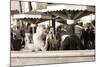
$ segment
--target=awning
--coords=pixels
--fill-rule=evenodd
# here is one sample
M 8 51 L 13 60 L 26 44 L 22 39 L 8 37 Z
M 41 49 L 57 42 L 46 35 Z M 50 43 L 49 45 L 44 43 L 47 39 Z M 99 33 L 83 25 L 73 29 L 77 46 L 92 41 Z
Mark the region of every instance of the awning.
M 50 19 L 52 18 L 48 15 L 46 15 L 40 12 L 34 11 L 29 12 L 20 14 L 17 14 L 13 15 L 13 18 L 16 19 Z
M 80 5 L 70 5 L 66 4 L 68 5 L 64 4 L 51 4 L 53 5 L 48 5 L 47 9 L 43 9 L 42 11 L 44 12 L 49 11 L 58 11 L 65 10 L 70 11 L 68 10 L 73 11 L 83 11 L 87 10 L 88 11 L 95 12 L 95 7 L 93 6 Z
M 29 12 L 20 14 L 16 14 L 12 16 L 14 18 L 12 19 L 17 19 L 22 20 L 28 22 L 34 23 L 35 24 L 43 22 L 48 20 L 52 18 L 51 17 L 50 15 L 47 15 L 41 12 L 36 11 L 33 11 Z
M 45 9 L 41 10 L 41 11 L 50 15 L 53 15 L 57 17 L 61 17 L 63 20 L 71 19 L 75 19 L 74 20 L 78 19 L 82 17 L 93 13 L 94 15 L 95 11 L 95 6 L 91 6 L 81 5 L 73 5 L 59 4 L 55 4 L 51 5 L 48 5 L 47 9 Z M 39 11 L 39 10 L 38 9 L 38 11 Z

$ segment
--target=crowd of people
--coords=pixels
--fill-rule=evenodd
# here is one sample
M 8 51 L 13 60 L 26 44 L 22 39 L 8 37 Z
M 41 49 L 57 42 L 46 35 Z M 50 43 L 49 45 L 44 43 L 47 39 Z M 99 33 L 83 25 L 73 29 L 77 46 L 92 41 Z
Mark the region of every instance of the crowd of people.
M 61 49 L 63 46 L 63 49 L 67 50 L 67 49 L 71 50 L 70 49 L 74 50 L 81 49 L 79 50 L 86 49 L 95 49 L 95 26 L 94 22 L 95 24 L 94 20 L 92 23 L 88 23 L 84 25 L 82 24 L 84 23 L 78 23 L 70 25 L 65 25 L 61 27 L 62 26 L 58 27 L 61 28 L 57 30 L 59 30 L 58 36 L 59 34 L 61 38 L 61 36 L 64 37 L 63 35 L 65 34 L 66 35 L 67 33 L 67 36 L 64 40 L 62 44 L 62 45 Z M 59 39 L 61 39 L 60 37 Z M 62 29 L 64 30 L 61 30 Z M 67 47 L 69 48 L 66 48 Z
M 93 23 L 88 23 L 84 25 L 82 24 L 84 23 L 69 24 L 71 25 L 67 24 L 61 25 L 56 28 L 54 33 L 54 28 L 52 26 L 48 26 L 46 29 L 45 25 L 37 25 L 33 27 L 30 25 L 33 23 L 29 23 L 25 24 L 23 22 L 21 26 L 19 25 L 18 25 L 11 27 L 11 50 L 21 50 L 27 48 L 32 50 L 33 51 L 41 51 L 56 50 L 80 50 L 91 49 L 95 49 L 95 22 L 91 22 Z

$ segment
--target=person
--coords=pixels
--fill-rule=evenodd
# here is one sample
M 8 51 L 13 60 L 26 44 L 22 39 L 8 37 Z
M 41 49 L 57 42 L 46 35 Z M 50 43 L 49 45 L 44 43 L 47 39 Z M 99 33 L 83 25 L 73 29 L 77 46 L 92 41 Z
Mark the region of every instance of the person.
M 87 23 L 85 28 L 83 32 L 84 44 L 84 46 L 85 44 L 84 49 L 94 49 L 95 47 L 95 34 L 93 30 L 93 26 L 92 28 L 91 23 Z
M 10 32 L 11 38 L 11 50 L 13 50 L 13 43 L 14 45 L 13 40 L 13 29 L 11 27 L 11 34 Z
M 61 44 L 60 49 L 63 50 L 77 50 L 81 49 L 81 42 L 78 36 L 75 35 L 74 30 L 74 24 L 67 24 L 64 28 L 66 32 L 66 34 L 61 37 Z
M 81 48 L 81 43 L 79 39 L 76 35 L 69 35 L 66 37 L 65 38 L 62 43 L 61 48 L 61 50 L 80 50 Z
M 46 50 L 45 46 L 46 48 L 45 41 L 45 36 L 46 38 L 45 31 L 45 27 L 41 25 L 38 25 L 37 28 L 36 32 L 33 36 L 33 41 L 34 49 L 31 51 L 37 51 L 35 52 L 40 51 L 46 51 Z
M 13 44 L 13 50 L 20 50 L 22 47 L 22 43 L 21 45 L 22 39 L 22 38 L 20 34 L 20 30 L 19 26 L 17 26 L 17 30 L 14 31 L 14 35 Z
M 32 28 L 30 23 L 28 23 L 26 29 L 25 33 L 28 34 L 30 42 L 31 44 L 32 42 Z
M 20 34 L 22 38 L 22 46 L 24 49 L 25 45 L 25 26 L 22 22 L 22 28 L 21 26 Z
M 47 50 L 58 50 L 59 48 L 58 40 L 56 38 L 56 36 L 55 36 L 53 27 L 50 27 L 50 30 L 48 34 L 47 35 L 46 40 Z
M 82 34 L 83 26 L 82 28 L 83 25 L 81 21 L 79 24 L 78 22 L 75 26 L 75 32 L 76 36 L 78 36 L 81 41 L 82 38 Z

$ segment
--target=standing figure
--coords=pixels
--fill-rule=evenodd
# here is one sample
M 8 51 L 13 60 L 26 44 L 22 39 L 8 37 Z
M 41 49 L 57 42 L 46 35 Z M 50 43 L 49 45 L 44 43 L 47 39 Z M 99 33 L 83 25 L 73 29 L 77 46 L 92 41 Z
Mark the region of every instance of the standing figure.
M 30 39 L 29 38 L 30 34 L 26 33 L 25 36 L 25 49 L 30 50 L 34 49 L 33 41 L 32 43 L 30 43 Z
M 47 50 L 58 50 L 59 48 L 58 40 L 57 39 L 55 34 L 54 33 L 54 29 L 52 28 L 50 28 L 50 30 L 46 37 L 46 40 Z
M 79 37 L 75 35 L 74 30 L 74 25 L 73 24 L 69 25 L 66 25 L 63 30 L 67 33 L 61 36 L 61 44 L 60 49 L 63 50 L 79 50 L 81 47 L 81 43 L 79 38 L 77 38 Z
M 36 32 L 33 36 L 33 39 L 34 47 L 33 51 L 46 51 L 45 45 L 46 47 L 45 42 L 45 36 L 46 38 L 45 31 L 45 27 L 40 25 L 39 27 L 38 25 Z

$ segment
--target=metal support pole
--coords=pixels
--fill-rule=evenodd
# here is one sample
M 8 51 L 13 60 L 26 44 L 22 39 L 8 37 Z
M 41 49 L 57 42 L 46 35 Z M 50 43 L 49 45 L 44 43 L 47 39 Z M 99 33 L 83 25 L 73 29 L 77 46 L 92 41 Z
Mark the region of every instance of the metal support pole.
M 31 2 L 28 2 L 29 7 L 29 11 L 33 10 L 32 9 L 32 7 Z
M 19 1 L 20 11 L 18 12 L 22 13 L 22 6 L 21 1 Z
M 55 16 L 52 16 L 53 20 L 52 18 L 52 26 L 54 30 L 54 35 L 55 33 Z

